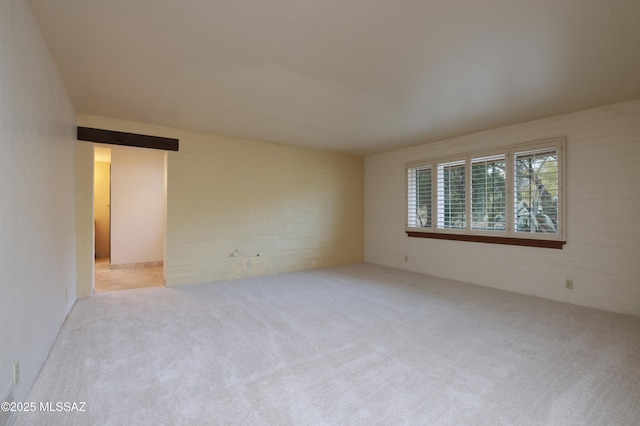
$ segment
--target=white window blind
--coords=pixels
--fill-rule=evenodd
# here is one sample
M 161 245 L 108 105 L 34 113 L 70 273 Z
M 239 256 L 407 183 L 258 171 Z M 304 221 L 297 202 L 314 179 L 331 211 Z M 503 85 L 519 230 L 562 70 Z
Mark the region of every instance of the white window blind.
M 472 218 L 471 227 L 473 230 L 496 231 L 506 231 L 506 201 L 507 197 L 506 190 L 506 156 L 503 154 L 493 156 L 477 158 L 471 159 L 471 189 L 472 197 L 471 214 Z
M 408 168 L 408 227 L 414 227 L 427 228 L 432 226 L 432 179 L 431 166 L 421 166 L 417 167 Z
M 549 233 L 554 234 L 559 232 L 559 157 L 557 148 L 547 148 L 542 149 L 514 152 L 514 172 L 515 176 L 514 193 L 514 230 L 519 233 Z
M 437 164 L 437 221 L 439 229 L 466 229 L 466 160 L 462 160 Z

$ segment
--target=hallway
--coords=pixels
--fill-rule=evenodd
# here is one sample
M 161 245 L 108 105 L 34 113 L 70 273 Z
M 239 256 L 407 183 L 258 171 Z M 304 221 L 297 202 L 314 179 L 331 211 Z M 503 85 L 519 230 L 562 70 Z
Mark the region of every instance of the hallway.
M 95 293 L 154 287 L 160 287 L 164 286 L 163 275 L 163 265 L 123 269 L 110 269 L 109 262 L 109 258 L 98 258 L 95 262 Z

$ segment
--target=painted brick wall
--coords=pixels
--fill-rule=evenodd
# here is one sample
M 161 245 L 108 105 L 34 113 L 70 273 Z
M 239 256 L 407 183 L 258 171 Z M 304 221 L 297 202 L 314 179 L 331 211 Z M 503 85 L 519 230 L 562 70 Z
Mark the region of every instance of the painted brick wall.
M 192 138 L 181 141 L 181 152 L 169 154 L 168 187 L 168 284 L 182 284 L 268 274 L 363 261 L 363 159 L 347 156 L 265 143 L 219 138 Z M 228 257 L 236 248 L 240 254 L 239 258 Z M 245 258 L 259 253 L 259 257 Z M 253 267 L 246 267 L 250 259 Z
M 364 255 L 364 158 L 262 142 L 207 135 L 161 127 L 81 115 L 77 121 L 84 126 L 177 138 L 180 138 L 180 151 L 167 153 L 167 220 L 165 278 L 168 286 L 207 282 L 361 262 Z M 239 257 L 230 256 L 237 248 Z
M 640 99 L 582 112 L 550 118 L 367 157 L 365 163 L 365 261 L 561 301 L 640 316 L 640 141 Z M 492 245 L 475 243 L 408 238 L 405 233 L 406 212 L 405 199 L 405 164 L 409 161 L 438 157 L 560 136 L 567 136 L 567 198 L 567 243 L 562 250 Z M 574 278 L 574 290 L 567 290 L 564 286 L 565 278 Z

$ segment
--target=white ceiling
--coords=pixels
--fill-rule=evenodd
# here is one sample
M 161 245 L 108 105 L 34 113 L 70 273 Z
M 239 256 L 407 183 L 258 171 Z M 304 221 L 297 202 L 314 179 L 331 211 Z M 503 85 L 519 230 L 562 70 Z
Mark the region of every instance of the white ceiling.
M 640 0 L 130 0 L 28 0 L 79 113 L 171 126 L 184 129 L 359 154 L 379 152 L 636 98 L 640 98 Z

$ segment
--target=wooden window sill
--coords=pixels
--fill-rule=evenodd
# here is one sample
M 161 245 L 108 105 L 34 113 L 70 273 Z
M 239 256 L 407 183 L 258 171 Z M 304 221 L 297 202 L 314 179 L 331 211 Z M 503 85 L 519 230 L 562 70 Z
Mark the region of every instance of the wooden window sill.
M 562 249 L 566 241 L 545 240 L 520 238 L 503 237 L 461 234 L 453 234 L 429 232 L 424 232 L 406 231 L 408 237 L 437 239 L 458 241 L 475 242 L 493 244 L 512 245 L 521 246 L 547 248 L 558 249 Z

